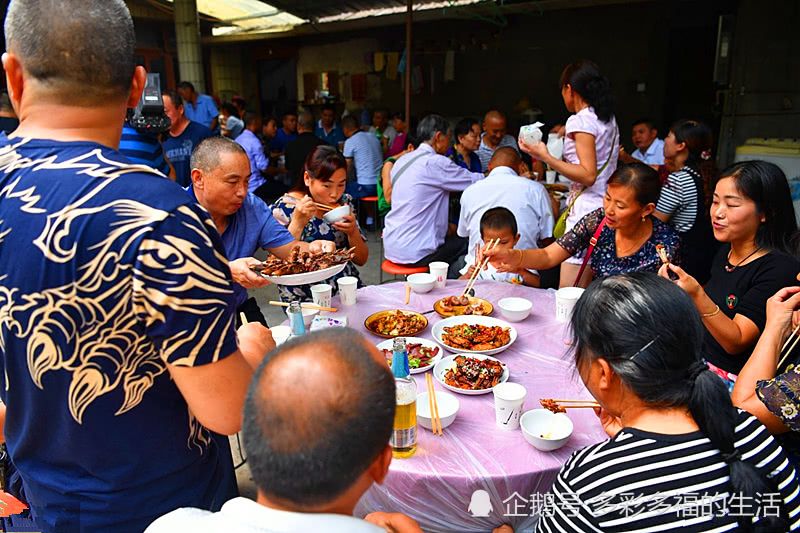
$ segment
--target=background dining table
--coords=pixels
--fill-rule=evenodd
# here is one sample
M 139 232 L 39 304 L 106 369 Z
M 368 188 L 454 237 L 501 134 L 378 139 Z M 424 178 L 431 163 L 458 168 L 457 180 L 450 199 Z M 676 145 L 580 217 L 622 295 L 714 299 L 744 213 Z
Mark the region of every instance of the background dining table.
M 415 518 L 426 532 L 484 532 L 504 523 L 510 524 L 518 531 L 533 531 L 542 504 L 560 468 L 577 449 L 607 439 L 593 409 L 573 409 L 567 414 L 575 425 L 573 434 L 565 447 L 553 452 L 541 452 L 526 442 L 520 430 L 507 431 L 496 427 L 493 394 L 470 396 L 450 392 L 460 400 L 460 410 L 454 423 L 444 430 L 444 436 L 435 436 L 422 426 L 418 426 L 418 449 L 413 457 L 393 460 L 385 483 L 373 486 L 363 497 L 356 508 L 356 515 L 361 516 L 374 511 L 400 512 Z M 499 299 L 512 296 L 526 298 L 534 304 L 528 319 L 511 324 L 519 334 L 516 343 L 495 357 L 506 363 L 510 371 L 509 381 L 523 385 L 527 391 L 525 410 L 540 408 L 539 398 L 591 398 L 576 371 L 569 348 L 568 325 L 555 320 L 555 291 L 488 281 L 478 281 L 475 285 L 476 296 L 489 300 L 495 308 L 492 316 L 502 319 L 498 305 Z M 405 282 L 364 287 L 358 290 L 356 305 L 341 306 L 337 297 L 332 302 L 339 311 L 329 316 L 347 318 L 349 326 L 362 332 L 377 344 L 384 340 L 365 329 L 364 321 L 371 314 L 382 310 L 401 309 L 422 312 L 431 311 L 436 300 L 445 296 L 461 294 L 466 281 L 448 279 L 446 287 L 423 294 L 412 293 L 409 303 L 405 304 Z M 431 327 L 442 318 L 434 312 L 427 315 L 429 326 L 416 336 L 433 340 Z M 488 493 L 491 507 L 479 505 L 482 494 L 475 495 L 477 505 L 471 505 L 476 490 Z M 419 392 L 426 391 L 425 374 L 415 374 Z M 436 381 L 436 389 L 448 392 Z

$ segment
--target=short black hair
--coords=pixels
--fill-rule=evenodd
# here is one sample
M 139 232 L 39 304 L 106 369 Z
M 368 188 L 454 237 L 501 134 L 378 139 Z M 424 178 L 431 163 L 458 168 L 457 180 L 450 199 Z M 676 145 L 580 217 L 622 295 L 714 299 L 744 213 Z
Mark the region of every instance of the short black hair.
M 170 98 L 171 102 L 176 108 L 184 105 L 183 99 L 177 91 L 173 90 L 167 90 L 162 92 L 162 96 L 167 96 Z
M 242 146 L 229 138 L 220 136 L 216 136 L 203 139 L 194 149 L 191 155 L 190 164 L 191 169 L 198 168 L 206 173 L 219 166 L 220 162 L 219 155 L 224 152 L 238 153 L 247 157 L 247 154 Z
M 513 213 L 508 209 L 504 207 L 496 207 L 488 210 L 483 214 L 480 220 L 480 227 L 481 235 L 487 229 L 502 230 L 509 229 L 515 237 L 518 233 L 518 227 L 516 219 Z
M 297 111 L 293 110 L 290 110 L 283 113 L 282 118 L 282 120 L 289 116 L 293 116 L 297 117 L 298 115 Z
M 608 185 L 615 184 L 626 186 L 632 188 L 635 194 L 636 201 L 643 207 L 651 203 L 656 204 L 659 199 L 662 186 L 658 173 L 653 168 L 646 164 L 639 162 L 634 162 L 629 164 L 619 165 L 613 174 L 609 178 Z
M 133 22 L 124 0 L 15 0 L 9 5 L 5 22 L 6 49 L 18 56 L 26 72 L 34 79 L 47 85 L 62 99 L 76 105 L 87 105 L 106 98 L 121 99 L 129 94 L 135 66 L 134 54 L 135 40 Z
M 182 81 L 177 85 L 177 89 L 188 89 L 196 93 L 194 85 L 190 82 L 186 81 Z
M 321 112 L 329 110 L 334 112 L 335 115 L 336 110 L 334 105 L 332 104 L 323 104 L 321 108 Z
M 341 125 L 342 129 L 359 129 L 360 125 L 358 120 L 355 116 L 351 114 L 346 116 L 341 119 Z
M 350 488 L 387 446 L 392 430 L 396 403 L 394 379 L 387 365 L 376 360 L 363 336 L 349 328 L 331 328 L 295 338 L 270 352 L 256 371 L 245 402 L 243 428 L 244 444 L 254 482 L 263 494 L 307 508 L 329 503 Z
M 657 129 L 655 122 L 651 119 L 646 117 L 642 117 L 635 120 L 631 123 L 631 128 L 633 128 L 640 124 L 645 124 L 650 129 Z

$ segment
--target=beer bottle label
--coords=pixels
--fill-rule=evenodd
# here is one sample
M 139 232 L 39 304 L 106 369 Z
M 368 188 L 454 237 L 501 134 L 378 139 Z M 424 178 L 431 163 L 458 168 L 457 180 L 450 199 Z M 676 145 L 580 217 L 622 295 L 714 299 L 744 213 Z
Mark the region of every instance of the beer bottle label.
M 406 429 L 395 429 L 392 434 L 390 443 L 393 448 L 398 449 L 410 448 L 416 444 L 417 436 L 417 426 L 415 425 Z

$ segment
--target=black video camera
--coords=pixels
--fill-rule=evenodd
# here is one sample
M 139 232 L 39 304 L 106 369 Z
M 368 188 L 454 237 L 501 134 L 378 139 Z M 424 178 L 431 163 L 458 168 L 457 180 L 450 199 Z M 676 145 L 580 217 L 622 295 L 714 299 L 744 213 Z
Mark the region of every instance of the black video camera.
M 129 125 L 142 134 L 149 134 L 153 135 L 161 133 L 168 130 L 171 125 L 171 120 L 165 115 L 160 86 L 160 77 L 158 73 L 147 73 L 146 85 L 142 95 L 136 107 L 132 109 L 128 109 L 126 119 Z

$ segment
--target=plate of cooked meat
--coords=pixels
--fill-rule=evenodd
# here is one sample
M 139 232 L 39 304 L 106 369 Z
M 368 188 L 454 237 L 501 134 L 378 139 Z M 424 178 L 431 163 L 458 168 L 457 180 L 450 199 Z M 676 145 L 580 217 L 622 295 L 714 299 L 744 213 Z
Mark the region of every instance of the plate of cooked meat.
M 411 374 L 423 373 L 431 368 L 441 359 L 442 351 L 440 347 L 430 340 L 416 337 L 405 337 L 406 347 L 409 359 L 409 366 Z M 378 349 L 385 357 L 390 367 L 393 354 L 393 345 L 394 339 L 384 341 L 376 345 Z
M 444 319 L 435 324 L 432 331 L 434 339 L 450 352 L 493 355 L 504 351 L 514 343 L 517 337 L 517 332 L 510 324 L 504 321 L 490 317 L 473 315 L 471 316 L 456 316 Z
M 419 313 L 411 311 L 395 310 L 383 311 L 374 313 L 367 318 L 364 323 L 365 327 L 371 332 L 381 337 L 388 338 L 392 338 L 400 336 L 412 336 L 424 330 L 428 324 L 427 318 Z
M 332 252 L 301 252 L 300 247 L 296 246 L 292 250 L 288 258 L 284 260 L 274 256 L 270 256 L 261 264 L 253 266 L 252 269 L 268 280 L 275 284 L 291 286 L 311 284 L 323 281 L 341 272 L 345 267 L 347 262 L 353 258 L 354 248 L 341 250 L 336 250 Z
M 437 300 L 434 304 L 434 310 L 441 316 L 445 318 L 453 316 L 468 315 L 490 315 L 494 309 L 492 304 L 487 300 L 475 297 L 464 295 L 459 296 L 450 296 Z
M 442 358 L 434 367 L 433 376 L 447 389 L 457 393 L 469 395 L 479 395 L 491 392 L 495 386 L 508 380 L 510 375 L 507 365 L 493 357 L 481 354 L 477 355 L 458 354 Z

